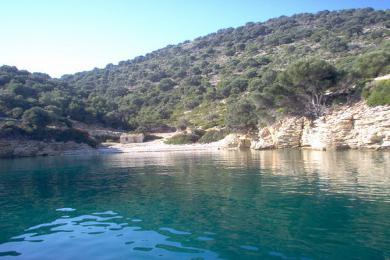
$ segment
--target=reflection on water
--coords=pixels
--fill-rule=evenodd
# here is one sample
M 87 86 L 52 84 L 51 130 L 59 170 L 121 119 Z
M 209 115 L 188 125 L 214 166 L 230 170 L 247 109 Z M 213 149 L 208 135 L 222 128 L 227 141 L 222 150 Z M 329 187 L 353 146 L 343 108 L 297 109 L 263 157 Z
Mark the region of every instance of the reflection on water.
M 126 155 L 117 156 L 114 160 L 107 158 L 110 162 L 112 167 L 136 167 L 140 168 L 150 165 L 157 165 L 167 167 L 166 169 L 162 168 L 160 174 L 169 174 L 173 175 L 177 173 L 170 168 L 183 164 L 184 167 L 188 167 L 188 171 L 197 170 L 191 168 L 198 166 L 200 160 L 204 160 L 204 156 L 208 160 L 212 160 L 214 164 L 227 168 L 242 168 L 246 169 L 255 168 L 273 175 L 281 175 L 295 177 L 299 180 L 312 181 L 317 182 L 321 188 L 330 192 L 341 193 L 347 193 L 356 196 L 361 195 L 361 198 L 369 199 L 373 196 L 390 201 L 390 152 L 360 151 L 336 151 L 332 152 L 304 150 L 273 150 L 271 151 L 250 151 L 246 152 L 228 151 L 221 151 L 208 153 L 200 152 L 197 153 L 189 152 L 185 155 L 182 153 L 152 153 L 145 157 L 144 154 Z
M 0 161 L 0 256 L 27 259 L 191 259 L 249 259 L 344 258 L 385 259 L 390 257 L 390 152 L 354 151 L 331 152 L 313 151 L 284 150 L 239 152 L 229 151 L 207 152 L 117 154 L 104 156 L 32 158 Z

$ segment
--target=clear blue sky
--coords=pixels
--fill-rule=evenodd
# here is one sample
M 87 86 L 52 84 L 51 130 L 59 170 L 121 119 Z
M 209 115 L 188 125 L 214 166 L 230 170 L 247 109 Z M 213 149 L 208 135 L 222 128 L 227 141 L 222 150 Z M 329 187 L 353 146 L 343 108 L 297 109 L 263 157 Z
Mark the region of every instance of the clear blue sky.
M 197 0 L 40 0 L 5 0 L 0 2 L 0 64 L 14 65 L 21 69 L 44 72 L 56 77 L 66 73 L 72 73 L 104 66 L 109 63 L 114 63 L 141 55 L 170 44 L 174 44 L 208 34 L 222 28 L 241 26 L 250 21 L 256 22 L 283 15 L 305 12 L 314 12 L 325 9 L 332 10 L 348 8 L 371 7 L 378 9 L 390 9 L 390 1 L 384 0 L 324 0 L 320 1 L 312 0 Z

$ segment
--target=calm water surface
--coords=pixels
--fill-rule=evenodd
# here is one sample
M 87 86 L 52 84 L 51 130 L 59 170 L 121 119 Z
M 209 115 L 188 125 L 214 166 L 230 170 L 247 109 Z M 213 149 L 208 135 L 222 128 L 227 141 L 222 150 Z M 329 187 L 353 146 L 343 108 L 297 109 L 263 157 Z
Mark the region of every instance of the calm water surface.
M 0 257 L 6 259 L 244 259 L 390 259 L 390 153 L 349 151 L 344 152 L 288 151 L 191 153 L 142 153 L 134 155 L 112 155 L 81 157 L 57 157 L 5 160 L 0 160 Z

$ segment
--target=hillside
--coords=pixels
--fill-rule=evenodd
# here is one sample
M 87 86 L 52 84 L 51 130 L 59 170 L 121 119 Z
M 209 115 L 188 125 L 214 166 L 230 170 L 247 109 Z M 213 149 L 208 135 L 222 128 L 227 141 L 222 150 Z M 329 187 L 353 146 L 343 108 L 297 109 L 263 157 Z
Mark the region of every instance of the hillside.
M 333 104 L 359 101 L 362 95 L 367 98 L 376 90 L 376 86 L 365 86 L 368 80 L 390 72 L 390 10 L 375 10 L 367 8 L 336 11 L 324 11 L 313 14 L 304 13 L 288 17 L 284 16 L 259 23 L 252 22 L 237 28 L 227 28 L 194 40 L 172 45 L 137 58 L 121 62 L 117 65 L 109 64 L 104 68 L 64 76 L 60 79 L 53 79 L 44 74 L 21 71 L 9 66 L 0 67 L 0 117 L 7 120 L 7 126 L 19 123 L 37 129 L 52 124 L 62 124 L 70 119 L 92 124 L 98 124 L 119 129 L 143 131 L 165 125 L 189 125 L 206 128 L 216 126 L 228 128 L 235 131 L 247 131 L 269 123 L 288 114 L 316 117 Z M 384 100 L 371 102 L 390 102 L 388 84 L 380 89 Z M 38 120 L 42 114 L 45 120 Z

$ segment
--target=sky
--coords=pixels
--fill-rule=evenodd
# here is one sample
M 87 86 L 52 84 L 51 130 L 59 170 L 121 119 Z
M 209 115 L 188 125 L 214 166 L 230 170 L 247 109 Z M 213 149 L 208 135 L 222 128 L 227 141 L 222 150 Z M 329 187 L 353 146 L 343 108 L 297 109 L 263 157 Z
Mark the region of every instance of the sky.
M 0 65 L 11 65 L 34 72 L 44 72 L 54 77 L 86 70 L 90 70 L 96 67 L 101 68 L 110 63 L 116 64 L 120 61 L 130 59 L 142 55 L 170 44 L 175 44 L 214 32 L 222 28 L 235 27 L 243 25 L 248 22 L 255 22 L 264 21 L 270 18 L 304 12 L 316 12 L 322 10 L 336 10 L 350 8 L 372 7 L 376 9 L 390 9 L 390 0 L 320 0 L 199 0 L 15 0 L 5 0 L 0 2 Z

